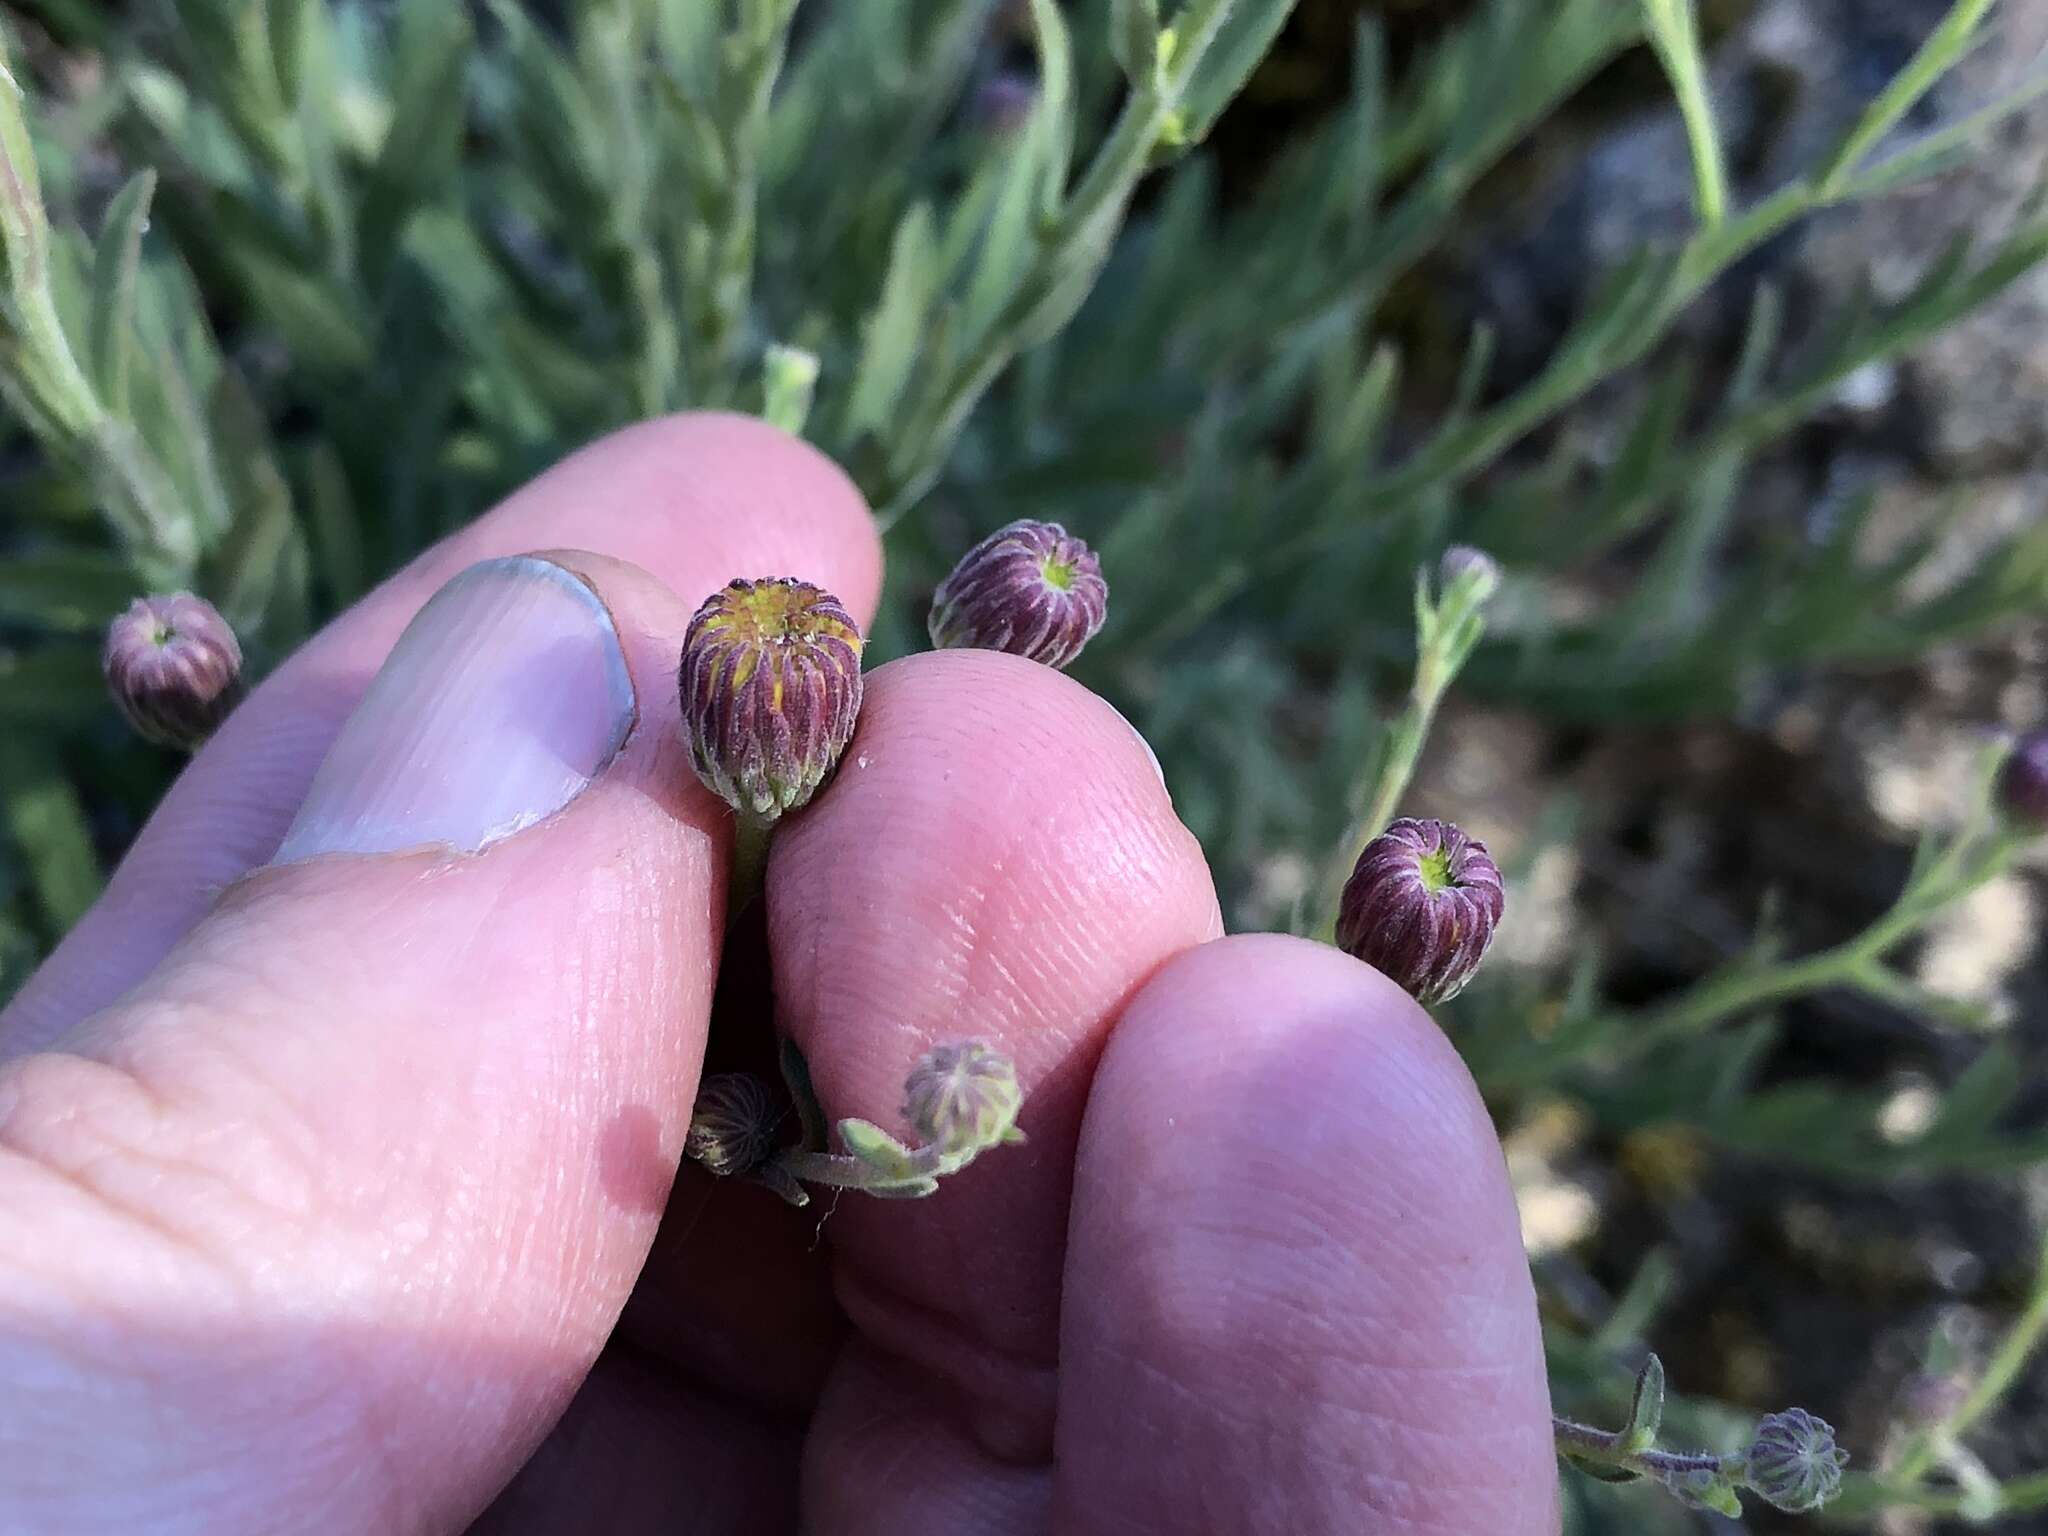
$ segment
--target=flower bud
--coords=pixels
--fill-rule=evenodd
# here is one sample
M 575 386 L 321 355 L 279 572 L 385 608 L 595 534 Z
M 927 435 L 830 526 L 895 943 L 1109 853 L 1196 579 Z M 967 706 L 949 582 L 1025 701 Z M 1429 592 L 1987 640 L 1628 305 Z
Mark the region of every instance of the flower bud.
M 1014 1136 L 1013 1128 L 1023 1097 L 1011 1060 L 980 1041 L 938 1046 L 924 1055 L 907 1079 L 904 1117 L 924 1142 L 946 1151 L 965 1151 L 992 1146 Z
M 154 744 L 195 751 L 241 698 L 242 652 L 233 630 L 212 605 L 188 592 L 140 597 L 110 625 L 103 650 L 103 670 L 114 701 L 135 731 Z
M 1019 519 L 984 539 L 966 554 L 936 590 L 927 626 L 935 647 L 969 647 L 1009 652 L 1059 669 L 1070 665 L 1106 619 L 1108 591 L 1098 560 L 1086 544 L 1055 523 Z
M 703 604 L 688 625 L 679 671 L 682 717 L 696 772 L 705 784 L 741 812 L 772 820 L 807 803 L 830 776 L 853 731 L 862 695 L 860 664 L 863 642 L 857 625 L 839 600 L 818 587 L 787 578 L 733 581 Z
M 783 1112 L 764 1081 L 751 1073 L 736 1072 L 713 1075 L 702 1080 L 685 1137 L 684 1154 L 720 1177 L 749 1173 L 767 1161 L 776 1148 L 776 1134 Z
M 2037 830 L 2048 830 L 2048 729 L 2041 729 L 2021 737 L 2001 767 L 1996 786 L 1996 798 L 2000 808 L 2013 822 Z
M 972 98 L 971 115 L 975 126 L 994 137 L 1005 138 L 1019 131 L 1028 123 L 1038 104 L 1039 94 L 1036 82 L 1027 76 L 1010 72 L 991 75 L 979 85 Z
M 1788 1513 L 1805 1513 L 1822 1507 L 1838 1493 L 1848 1455 L 1837 1447 L 1832 1426 L 1798 1407 L 1766 1416 L 1760 1423 L 1744 1461 L 1744 1478 L 1750 1488 L 1770 1504 Z
M 1448 821 L 1401 818 L 1366 846 L 1341 894 L 1336 937 L 1341 948 L 1381 970 L 1427 1007 L 1451 999 L 1464 987 L 1479 966 L 1504 911 L 1503 876 L 1485 848 Z
M 1460 584 L 1469 587 L 1473 595 L 1473 601 L 1483 603 L 1498 589 L 1502 573 L 1497 562 L 1484 551 L 1470 545 L 1455 545 L 1446 550 L 1440 561 L 1438 572 L 1440 590 L 1447 595 Z

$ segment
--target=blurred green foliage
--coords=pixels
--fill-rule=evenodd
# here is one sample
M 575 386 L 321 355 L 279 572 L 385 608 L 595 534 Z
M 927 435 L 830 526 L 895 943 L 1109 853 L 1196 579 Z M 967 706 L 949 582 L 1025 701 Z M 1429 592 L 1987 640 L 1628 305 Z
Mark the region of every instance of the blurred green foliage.
M 1897 125 L 1980 34 L 1989 0 L 1962 0 L 1829 157 L 1752 206 L 1730 206 L 1690 8 L 1681 0 L 1488 0 L 1395 73 L 1374 24 L 1358 27 L 1348 98 L 1292 141 L 1244 196 L 1223 197 L 1203 141 L 1286 22 L 1292 0 L 1031 0 L 580 0 L 548 12 L 427 0 L 196 0 L 128 8 L 34 0 L 7 24 L 10 79 L 0 83 L 0 389 L 8 409 L 0 548 L 0 996 L 79 914 L 175 765 L 124 738 L 97 679 L 98 634 L 138 589 L 192 585 L 231 617 L 259 671 L 390 570 L 574 447 L 618 425 L 683 406 L 755 410 L 805 433 L 850 468 L 888 532 L 890 579 L 875 655 L 914 647 L 930 585 L 972 538 L 1017 515 L 1058 517 L 1096 543 L 1114 583 L 1111 623 L 1077 670 L 1143 727 L 1238 913 L 1275 857 L 1324 861 L 1376 778 L 1384 700 L 1406 679 L 1412 574 L 1454 540 L 1485 546 L 1509 568 L 1508 590 L 1460 688 L 1565 722 L 1640 724 L 1727 715 L 1772 672 L 1909 657 L 2048 605 L 2048 522 L 2018 529 L 1932 592 L 1914 581 L 1942 530 L 1871 561 L 1857 505 L 1816 542 L 1790 529 L 1733 539 L 1745 462 L 1821 407 L 1851 372 L 1914 347 L 2048 256 L 2048 222 L 1956 250 L 1899 299 L 1853 301 L 1788 355 L 1776 296 L 1756 291 L 1739 360 L 1714 387 L 1663 343 L 1690 305 L 1737 263 L 1814 210 L 1887 195 L 1965 159 L 2012 102 L 1918 140 Z M 2040 1139 L 1996 1130 L 2014 1077 L 1995 1047 L 1961 1079 L 1917 1142 L 1880 1142 L 1869 1094 L 1826 1082 L 1754 1089 L 1776 1003 L 1821 985 L 1903 989 L 1874 942 L 1830 963 L 1776 958 L 1768 941 L 1693 992 L 1646 1012 L 1612 1006 L 1590 955 L 1570 978 L 1507 974 L 1460 1001 L 1462 1041 L 1490 1092 L 1566 1092 L 1614 1127 L 1678 1121 L 1733 1146 L 1859 1178 L 1908 1166 L 1995 1170 L 2040 1156 Z M 1523 383 L 1496 388 L 1484 328 L 1458 360 L 1403 356 L 1384 322 L 1392 294 L 1458 225 L 1474 187 L 1603 66 L 1646 45 L 1669 74 L 1689 131 L 1697 224 L 1602 274 L 1552 356 Z M 1633 374 L 1632 413 L 1610 458 L 1549 426 L 1598 387 Z M 1980 884 L 1997 841 L 1980 827 L 1929 853 L 1904 901 Z M 1640 1332 L 1558 1336 L 1560 1381 L 1612 1385 Z M 988 110 L 990 80 L 1027 46 L 1036 52 L 1029 115 Z M 1626 545 L 1641 579 L 1590 608 L 1570 580 Z M 1416 431 L 1412 377 L 1451 380 Z

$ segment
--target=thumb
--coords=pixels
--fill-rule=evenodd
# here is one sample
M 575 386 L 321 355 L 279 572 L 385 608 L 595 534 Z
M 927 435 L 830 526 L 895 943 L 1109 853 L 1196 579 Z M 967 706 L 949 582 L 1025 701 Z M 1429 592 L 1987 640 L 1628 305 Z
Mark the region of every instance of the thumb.
M 458 575 L 415 618 L 328 753 L 274 865 L 242 880 L 136 989 L 50 1050 L 0 1067 L 0 1378 L 33 1383 L 0 1420 L 0 1528 L 165 1530 L 437 1530 L 463 1522 L 499 1488 L 560 1411 L 611 1329 L 647 1252 L 676 1164 L 699 1066 L 719 934 L 725 812 L 691 778 L 674 726 L 673 659 L 688 611 L 645 572 L 599 556 L 494 559 Z

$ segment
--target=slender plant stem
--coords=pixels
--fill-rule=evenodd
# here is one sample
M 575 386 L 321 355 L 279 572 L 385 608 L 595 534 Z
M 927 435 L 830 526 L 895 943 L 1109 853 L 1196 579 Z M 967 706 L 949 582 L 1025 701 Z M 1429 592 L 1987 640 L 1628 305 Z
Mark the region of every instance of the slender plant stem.
M 1881 1508 L 1918 1510 L 1933 1514 L 1963 1514 L 1972 1512 L 1981 1496 L 1969 1489 L 1897 1484 L 1888 1479 L 1874 1484 L 1874 1504 Z M 1997 1514 L 2002 1517 L 2048 1507 L 2048 1471 L 2041 1471 L 1997 1483 Z
M 1643 1013 L 1627 1032 L 1626 1045 L 1633 1052 L 1703 1031 L 1726 1019 L 1782 999 L 1838 985 L 1854 986 L 1883 998 L 1897 998 L 1900 988 L 1880 964 L 1881 957 L 1954 903 L 2005 870 L 2020 842 L 2015 835 L 2000 836 L 1985 850 L 1967 833 L 1960 835 L 1902 895 L 1893 908 L 1858 936 L 1800 959 L 1758 967 L 1736 969 L 1708 977 L 1668 1003 Z M 1964 867 L 1972 852 L 1979 857 Z
M 733 864 L 727 892 L 726 921 L 729 929 L 763 892 L 768 851 L 774 825 L 772 821 L 741 811 L 736 816 Z
M 1727 202 L 1725 173 L 1711 106 L 1706 87 L 1692 0 L 1642 0 L 1647 30 L 1672 87 L 1686 131 L 1694 175 L 1696 212 L 1703 226 L 1716 226 L 1724 220 Z
M 1426 649 L 1419 659 L 1408 698 L 1400 715 L 1388 732 L 1386 749 L 1364 808 L 1326 876 L 1321 907 L 1326 929 L 1334 926 L 1337 903 L 1347 878 L 1372 840 L 1385 830 L 1411 780 L 1450 677 L 1440 658 Z
M 1363 798 L 1363 811 L 1327 871 L 1321 893 L 1322 935 L 1333 933 L 1343 886 L 1368 844 L 1386 829 L 1411 781 L 1443 696 L 1484 633 L 1482 608 L 1498 577 L 1489 576 L 1482 586 L 1455 580 L 1439 596 L 1433 596 L 1429 578 L 1420 580 L 1415 597 L 1416 662 L 1408 697 L 1400 715 L 1388 729 L 1371 788 Z
M 1952 1411 L 1914 1436 L 1887 1477 L 1887 1482 L 1910 1484 L 1918 1481 L 1940 1458 L 1945 1446 L 1956 1441 L 2002 1399 L 2048 1330 L 2048 1244 L 2044 1244 L 2027 1304 L 1990 1357 L 1972 1389 Z
M 1553 1415 L 1553 1437 L 1558 1450 L 1582 1460 L 1652 1475 L 1678 1475 L 1701 1471 L 1718 1473 L 1726 1470 L 1730 1458 L 1703 1452 L 1695 1453 L 1665 1451 L 1652 1448 L 1629 1448 L 1621 1435 Z

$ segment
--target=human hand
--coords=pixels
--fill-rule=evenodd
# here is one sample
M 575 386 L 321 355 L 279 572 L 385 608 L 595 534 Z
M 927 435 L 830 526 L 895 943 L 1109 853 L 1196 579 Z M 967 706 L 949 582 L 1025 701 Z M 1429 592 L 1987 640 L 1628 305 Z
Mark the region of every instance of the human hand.
M 192 761 L 96 906 L 0 1018 L 0 1525 L 7 1532 L 773 1532 L 862 1533 L 1533 1533 L 1555 1529 L 1554 1463 L 1533 1295 L 1493 1129 L 1452 1048 L 1403 992 L 1338 951 L 1278 936 L 1222 937 L 1211 879 L 1136 734 L 1102 701 L 1048 668 L 981 651 L 920 654 L 878 669 L 838 779 L 777 835 L 768 871 L 767 955 L 729 961 L 718 1007 L 767 1040 L 773 1018 L 805 1051 L 826 1110 L 897 1126 L 903 1072 L 931 1042 L 980 1036 L 1015 1058 L 1030 1142 L 989 1154 L 924 1201 L 781 1204 L 768 1192 L 677 1170 L 719 970 L 731 814 L 696 783 L 676 731 L 675 654 L 694 604 L 732 575 L 800 575 L 873 615 L 882 553 L 857 493 L 818 455 L 748 420 L 690 416 L 636 427 L 575 456 L 384 584 L 277 670 Z

